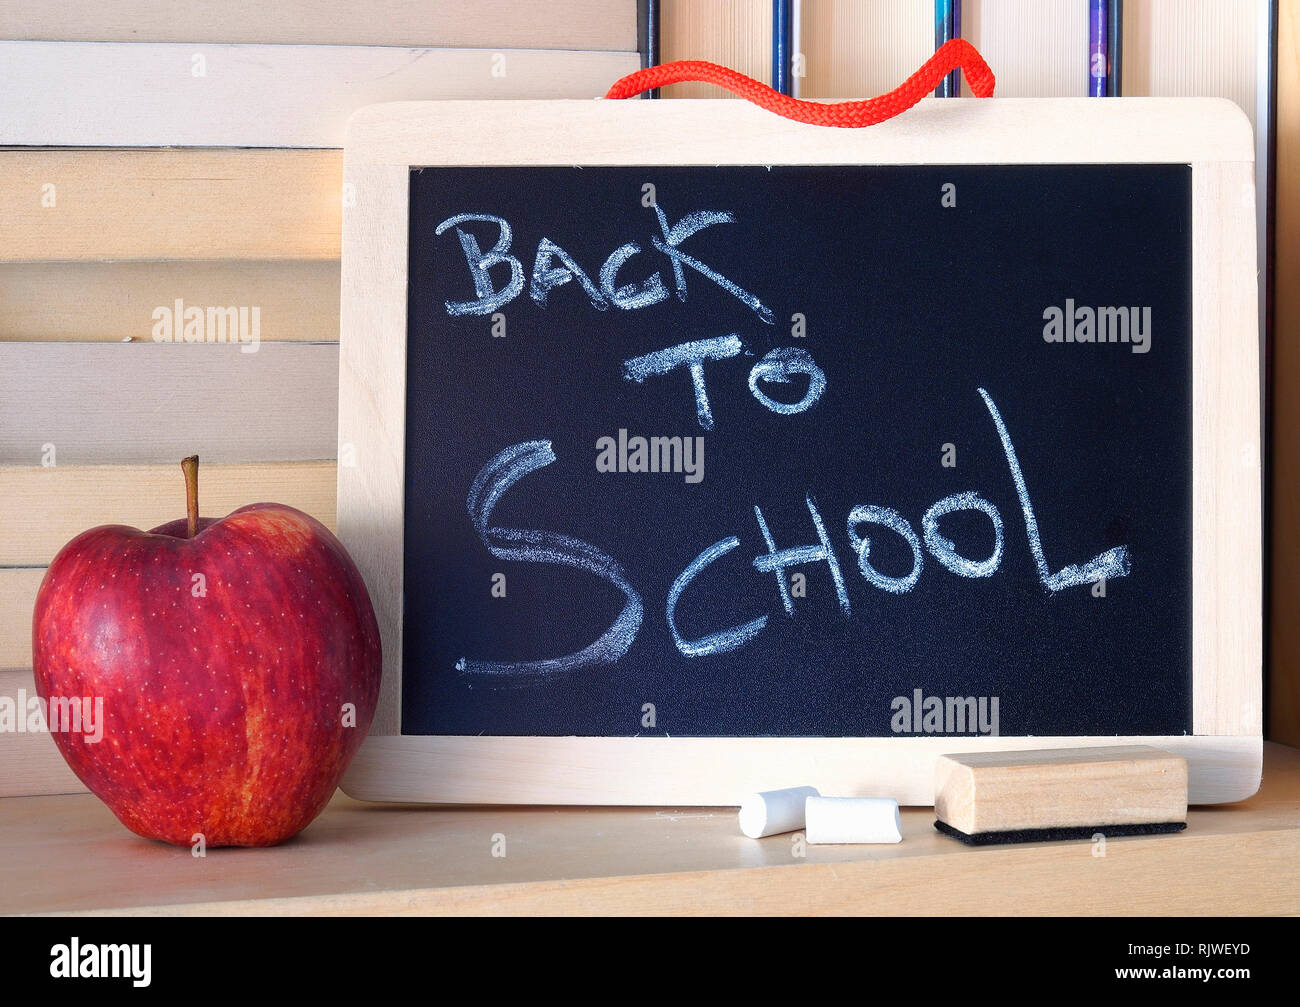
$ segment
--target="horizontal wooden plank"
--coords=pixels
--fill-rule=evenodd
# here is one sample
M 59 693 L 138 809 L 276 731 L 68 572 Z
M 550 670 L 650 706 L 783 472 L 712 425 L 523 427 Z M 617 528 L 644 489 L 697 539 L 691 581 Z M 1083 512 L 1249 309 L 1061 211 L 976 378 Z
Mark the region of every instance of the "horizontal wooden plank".
M 225 261 L 83 261 L 0 263 L 0 341 L 151 341 L 157 308 L 175 309 L 176 299 L 185 307 L 250 306 L 250 327 L 255 321 L 261 341 L 329 341 L 338 339 L 339 265 L 335 260 L 301 261 Z
M 368 108 L 354 116 L 349 129 L 348 172 L 360 177 L 362 168 L 387 165 L 512 166 L 583 164 L 709 166 L 786 163 L 803 165 L 1064 164 L 1113 164 L 1234 162 L 1222 170 L 1250 168 L 1255 143 L 1248 120 L 1236 105 L 1224 99 L 1135 97 L 1109 102 L 1079 99 L 922 100 L 906 113 L 864 130 L 813 127 L 791 122 L 749 102 L 728 100 L 481 103 L 447 101 L 398 103 Z M 1254 191 L 1236 187 L 1226 205 L 1242 207 Z
M 520 49 L 505 50 L 343 46 L 250 45 L 139 43 L 0 41 L 0 143 L 20 145 L 147 146 L 342 147 L 347 120 L 358 108 L 377 103 L 417 99 L 598 98 L 617 79 L 640 68 L 637 52 L 597 52 Z
M 342 156 L 337 151 L 247 150 L 24 150 L 0 151 L 0 262 L 111 259 L 337 260 L 340 255 Z
M 109 522 L 147 529 L 185 515 L 184 484 L 178 462 L 169 465 L 117 466 L 0 466 L 0 566 L 46 566 L 62 546 L 82 530 Z M 332 530 L 336 527 L 336 464 L 332 461 L 200 465 L 200 499 L 203 516 L 220 516 L 249 503 L 274 500 L 310 513 Z M 4 606 L 24 604 L 9 592 L 11 582 L 4 580 Z M 21 577 L 11 583 L 17 589 Z
M 936 759 L 949 753 L 1136 745 L 1152 745 L 1189 761 L 1189 801 L 1208 804 L 1241 801 L 1258 790 L 1262 740 L 1259 736 L 1055 736 L 759 737 L 593 737 L 378 735 L 372 731 L 349 767 L 340 786 L 352 797 L 369 801 L 510 805 L 555 804 L 701 807 L 739 804 L 747 795 L 764 790 L 807 785 L 825 794 L 847 797 L 888 797 L 909 805 L 934 804 Z M 366 552 L 350 541 L 353 557 L 364 560 Z
M 212 462 L 306 460 L 336 456 L 338 344 L 274 343 L 234 345 L 227 343 L 150 343 L 141 344 L 0 342 L 0 464 L 43 465 L 70 465 L 170 462 L 195 453 Z
M 32 618 L 36 595 L 45 573 L 44 567 L 0 568 L 0 672 L 30 669 L 32 658 Z
M 36 733 L 0 731 L 0 798 L 42 795 L 86 793 L 86 788 L 68 768 L 49 733 Z M 16 702 L 36 695 L 32 671 L 27 668 L 22 670 L 0 670 L 0 697 Z
M 527 47 L 541 49 L 635 50 L 637 41 L 636 0 L 566 0 L 561 4 L 539 4 L 531 0 L 373 0 L 359 6 L 354 0 L 278 0 L 274 3 L 242 4 L 179 4 L 172 0 L 45 0 L 38 4 L 8 4 L 0 9 L 0 39 L 74 41 L 318 44 L 485 47 Z
M 1030 843 L 990 848 L 967 847 L 935 831 L 928 807 L 901 810 L 903 842 L 884 845 L 806 846 L 795 833 L 748 841 L 739 834 L 735 809 L 448 808 L 419 814 L 406 807 L 365 806 L 338 796 L 297 842 L 263 850 L 213 851 L 203 860 L 131 837 L 104 806 L 90 797 L 50 797 L 0 803 L 0 830 L 7 854 L 0 862 L 0 912 L 179 915 L 504 915 L 906 915 L 1247 915 L 1300 913 L 1300 753 L 1269 744 L 1261 793 L 1233 809 L 1190 810 L 1185 833 L 1173 836 L 1109 837 L 1102 851 L 1089 842 Z M 506 856 L 490 856 L 494 840 Z

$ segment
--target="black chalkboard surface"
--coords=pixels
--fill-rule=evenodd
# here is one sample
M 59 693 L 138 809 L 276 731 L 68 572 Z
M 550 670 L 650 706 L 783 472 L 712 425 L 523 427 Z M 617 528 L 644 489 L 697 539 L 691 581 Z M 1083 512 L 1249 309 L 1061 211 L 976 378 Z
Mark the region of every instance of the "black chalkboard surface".
M 934 732 L 933 700 L 973 697 L 971 722 L 938 730 L 1005 735 L 1178 735 L 1191 732 L 1191 169 L 1185 165 L 1056 166 L 425 168 L 410 172 L 402 733 L 432 735 L 890 737 Z

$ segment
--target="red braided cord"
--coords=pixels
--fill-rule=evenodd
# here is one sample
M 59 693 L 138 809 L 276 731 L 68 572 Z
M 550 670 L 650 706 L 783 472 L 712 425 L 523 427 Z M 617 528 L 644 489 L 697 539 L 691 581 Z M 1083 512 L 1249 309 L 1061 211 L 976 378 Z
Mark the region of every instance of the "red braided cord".
M 944 43 L 922 66 L 897 88 L 873 99 L 832 104 L 800 100 L 780 93 L 759 81 L 723 66 L 706 61 L 676 61 L 644 69 L 623 77 L 610 88 L 605 97 L 613 99 L 629 98 L 647 90 L 681 82 L 696 81 L 719 85 L 736 95 L 786 118 L 815 125 L 850 128 L 874 125 L 905 111 L 934 90 L 940 81 L 954 69 L 961 67 L 973 95 L 983 98 L 992 96 L 995 84 L 994 74 L 977 50 L 966 40 L 958 38 Z

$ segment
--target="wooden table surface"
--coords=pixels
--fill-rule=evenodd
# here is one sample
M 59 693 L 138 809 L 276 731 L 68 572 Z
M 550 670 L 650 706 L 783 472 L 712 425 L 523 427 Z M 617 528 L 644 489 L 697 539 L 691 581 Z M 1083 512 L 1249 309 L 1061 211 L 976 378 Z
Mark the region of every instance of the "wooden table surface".
M 130 835 L 96 799 L 88 795 L 0 799 L 0 913 L 291 914 L 764 914 L 1300 914 L 1300 750 L 1267 743 L 1263 788 L 1241 804 L 1191 809 L 1186 832 L 1172 836 L 1109 839 L 1103 852 L 1090 840 L 971 849 L 935 833 L 931 809 L 903 809 L 903 843 L 891 846 L 798 847 L 790 834 L 752 841 L 739 834 L 734 809 L 449 808 L 362 804 L 339 794 L 320 818 L 297 839 L 276 849 L 208 849 L 206 857 Z

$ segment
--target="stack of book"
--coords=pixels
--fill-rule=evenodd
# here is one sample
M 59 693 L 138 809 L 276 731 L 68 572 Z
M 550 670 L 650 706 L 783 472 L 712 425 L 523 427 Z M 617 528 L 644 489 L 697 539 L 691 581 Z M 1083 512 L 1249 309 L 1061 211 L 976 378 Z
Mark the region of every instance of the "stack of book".
M 593 98 L 640 65 L 636 0 L 571 0 L 545 5 L 525 0 L 278 0 L 274 3 L 200 4 L 168 0 L 17 0 L 0 10 L 0 341 L 0 698 L 32 698 L 30 614 L 45 567 L 63 544 L 86 527 L 112 522 L 149 528 L 184 513 L 179 459 L 195 452 L 203 459 L 204 513 L 218 516 L 254 500 L 279 499 L 334 525 L 337 393 L 342 147 L 348 116 L 360 106 L 383 101 L 458 98 Z M 80 791 L 47 735 L 10 726 L 0 733 L 0 795 Z
M 1128 0 L 1123 5 L 1123 94 L 1127 96 L 1217 96 L 1232 99 L 1259 126 L 1257 111 L 1267 97 L 1267 3 L 1256 0 Z M 818 100 L 873 97 L 896 87 L 933 53 L 935 40 L 935 0 L 802 0 L 799 22 L 799 96 Z M 964 0 L 960 34 L 976 46 L 996 74 L 998 97 L 1081 97 L 1088 94 L 1089 6 L 1086 0 Z M 772 0 L 661 0 L 661 59 L 710 59 L 765 81 L 770 77 Z M 664 97 L 724 95 L 720 88 L 702 84 L 685 84 L 664 88 Z

